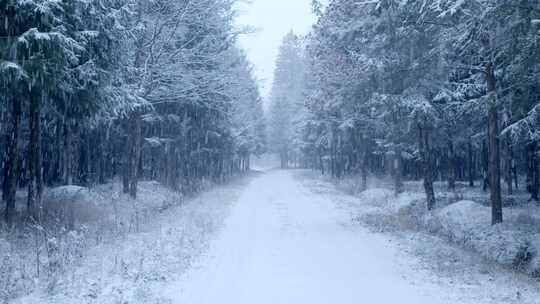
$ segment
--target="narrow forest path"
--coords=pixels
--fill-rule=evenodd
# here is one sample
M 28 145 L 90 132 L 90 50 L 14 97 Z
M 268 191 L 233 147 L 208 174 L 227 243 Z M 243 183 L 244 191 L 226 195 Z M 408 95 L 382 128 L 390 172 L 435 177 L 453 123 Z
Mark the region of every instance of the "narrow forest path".
M 413 271 L 401 263 L 400 252 L 382 236 L 350 226 L 350 214 L 325 197 L 311 192 L 295 179 L 290 171 L 271 170 L 255 179 L 244 191 L 206 255 L 202 257 L 198 264 L 179 281 L 165 289 L 165 297 L 173 299 L 173 303 L 205 304 L 218 303 L 250 304 L 279 303 L 399 303 L 403 304 L 436 303 L 447 303 L 439 291 L 424 288 L 418 283 L 414 285 L 407 280 L 407 273 Z

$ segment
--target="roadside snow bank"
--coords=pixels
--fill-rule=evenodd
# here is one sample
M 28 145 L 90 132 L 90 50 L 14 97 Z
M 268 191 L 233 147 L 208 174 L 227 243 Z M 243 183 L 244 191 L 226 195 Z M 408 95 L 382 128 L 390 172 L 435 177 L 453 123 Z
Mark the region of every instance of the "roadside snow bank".
M 388 189 L 380 188 L 373 188 L 364 191 L 360 193 L 360 197 L 362 201 L 367 203 L 371 205 L 384 206 L 390 204 L 394 197 L 394 195 L 392 191 Z
M 540 219 L 535 215 L 540 214 L 540 207 L 535 205 L 504 208 L 505 223 L 491 226 L 491 208 L 470 200 L 462 200 L 431 212 L 426 211 L 424 194 L 419 192 L 405 192 L 396 197 L 393 191 L 385 188 L 372 188 L 358 194 L 358 212 L 356 219 L 380 231 L 395 230 L 408 230 L 425 231 L 446 238 L 451 242 L 472 250 L 478 253 L 485 258 L 496 262 L 502 265 L 523 271 L 534 277 L 540 277 Z
M 431 232 L 444 236 L 453 242 L 474 250 L 484 257 L 509 267 L 524 270 L 531 275 L 540 275 L 540 243 L 539 236 L 531 228 L 515 220 L 521 217 L 514 212 L 507 212 L 507 218 L 504 223 L 496 225 L 490 225 L 491 212 L 490 208 L 471 201 L 463 200 L 436 211 L 430 215 L 425 215 L 425 227 Z
M 213 232 L 221 225 L 230 207 L 240 194 L 244 184 L 252 179 L 250 174 L 223 185 L 214 185 L 196 195 L 186 197 L 170 190 L 155 181 L 139 182 L 137 199 L 133 199 L 122 192 L 122 184 L 117 182 L 97 186 L 91 189 L 77 186 L 64 186 L 47 189 L 43 197 L 48 221 L 40 225 L 26 225 L 14 231 L 0 228 L 0 302 L 32 304 L 37 303 L 164 303 L 158 294 L 152 294 L 152 285 L 159 285 L 168 280 L 175 280 L 205 249 Z M 66 228 L 62 216 L 66 219 L 73 215 L 73 227 Z
M 362 207 L 362 212 L 358 217 L 358 219 L 376 228 L 380 231 L 384 231 L 390 229 L 417 229 L 421 222 L 423 213 L 421 203 L 422 195 L 410 192 L 401 193 L 396 197 L 394 191 L 382 188 L 373 188 L 359 193 L 359 202 L 366 205 Z

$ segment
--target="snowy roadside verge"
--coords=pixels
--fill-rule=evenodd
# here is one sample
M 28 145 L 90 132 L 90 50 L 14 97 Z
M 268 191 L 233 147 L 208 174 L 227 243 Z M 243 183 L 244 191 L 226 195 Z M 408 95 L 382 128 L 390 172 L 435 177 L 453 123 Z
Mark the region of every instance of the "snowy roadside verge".
M 425 205 L 425 197 L 422 192 L 409 190 L 396 197 L 391 189 L 379 186 L 357 193 L 358 200 L 363 204 L 362 212 L 358 213 L 356 219 L 380 230 L 388 229 L 422 231 L 428 232 L 444 238 L 451 242 L 475 251 L 485 258 L 516 270 L 522 271 L 533 277 L 540 277 L 540 205 L 532 203 L 511 206 L 504 209 L 505 220 L 503 224 L 492 226 L 490 222 L 491 214 L 490 208 L 474 201 L 463 199 L 463 194 L 459 195 L 455 194 L 454 202 L 439 198 L 439 207 L 432 212 L 427 212 Z M 482 197 L 477 192 L 473 197 Z
M 424 194 L 411 191 L 402 194 L 397 200 L 391 190 L 383 188 L 372 188 L 363 192 L 348 191 L 343 185 L 338 185 L 335 181 L 310 171 L 302 170 L 297 172 L 297 177 L 311 191 L 327 196 L 339 206 L 351 213 L 351 224 L 367 228 L 376 233 L 382 233 L 388 237 L 389 241 L 400 248 L 404 255 L 412 255 L 411 262 L 419 273 L 413 280 L 425 282 L 427 276 L 432 284 L 445 285 L 457 293 L 476 297 L 478 303 L 540 303 L 540 286 L 537 280 L 526 274 L 524 267 L 513 267 L 512 263 L 505 265 L 501 263 L 503 257 L 512 256 L 513 251 L 505 248 L 494 253 L 499 254 L 500 260 L 487 256 L 469 244 L 479 241 L 468 234 L 470 228 L 465 228 L 465 234 L 460 234 L 453 227 L 462 227 L 458 222 L 461 218 L 452 214 L 452 223 L 446 231 L 441 228 L 435 230 L 433 224 L 447 218 L 450 206 L 461 208 L 459 204 L 451 203 L 447 207 L 441 206 L 431 217 L 424 210 Z M 523 220 L 522 212 L 513 209 L 505 214 L 510 228 L 515 219 Z M 486 249 L 491 249 L 490 241 L 504 241 L 505 239 L 492 232 L 493 239 L 476 244 Z M 447 231 L 453 231 L 464 237 L 460 239 L 446 235 Z M 491 229 L 488 213 L 486 229 Z M 506 239 L 514 241 L 518 238 L 513 236 Z M 534 209 L 530 213 L 537 212 L 534 206 L 528 206 Z M 486 207 L 476 204 L 482 208 Z
M 372 207 L 371 212 L 358 214 L 357 220 L 367 223 L 382 230 L 387 229 L 422 231 L 436 235 L 465 248 L 473 250 L 483 257 L 515 270 L 521 271 L 533 277 L 540 277 L 540 226 L 537 219 L 531 215 L 540 214 L 540 209 L 538 205 L 529 204 L 517 207 L 505 208 L 505 222 L 498 225 L 492 226 L 490 222 L 491 212 L 490 208 L 469 200 L 461 200 L 430 212 L 425 211 L 425 199 L 423 193 L 403 193 L 396 197 L 391 189 L 373 188 L 359 194 L 359 200 Z
M 76 219 L 80 229 L 70 232 L 48 232 L 47 243 L 36 248 L 31 243 L 35 238 L 30 230 L 27 236 L 21 233 L 17 236 L 2 235 L 8 241 L 3 241 L 1 271 L 8 276 L 0 280 L 6 291 L 0 299 L 10 303 L 64 303 L 167 303 L 159 293 L 159 286 L 176 279 L 203 253 L 214 233 L 221 225 L 230 207 L 234 203 L 244 187 L 256 173 L 237 179 L 226 185 L 215 185 L 192 198 L 183 198 L 154 182 L 141 183 L 140 194 L 135 201 L 122 194 L 120 184 L 110 184 L 96 187 L 90 196 L 102 198 L 83 209 L 94 215 Z M 37 250 L 41 251 L 40 261 L 36 261 L 35 255 Z M 40 276 L 36 272 L 36 266 L 40 268 Z
M 533 215 L 540 214 L 539 206 L 531 204 L 510 208 L 505 208 L 505 222 L 494 226 L 490 222 L 491 211 L 489 207 L 483 206 L 473 201 L 463 200 L 440 209 L 431 214 L 425 214 L 420 226 L 430 232 L 446 237 L 450 241 L 471 249 L 480 254 L 485 258 L 492 260 L 502 265 L 524 272 L 533 277 L 540 278 L 540 222 Z M 411 213 L 403 213 L 410 217 Z

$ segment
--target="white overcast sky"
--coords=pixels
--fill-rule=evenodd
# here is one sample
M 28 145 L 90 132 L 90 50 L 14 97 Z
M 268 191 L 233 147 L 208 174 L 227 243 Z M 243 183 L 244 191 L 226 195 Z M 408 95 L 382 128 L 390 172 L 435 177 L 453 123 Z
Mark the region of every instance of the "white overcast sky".
M 250 0 L 249 2 L 240 4 L 239 7 L 240 14 L 238 20 L 238 24 L 242 26 L 246 25 L 254 27 L 258 30 L 254 34 L 245 35 L 240 38 L 240 44 L 246 51 L 250 60 L 255 66 L 256 75 L 259 80 L 262 94 L 266 98 L 271 87 L 275 62 L 279 47 L 284 37 L 291 29 L 297 34 L 304 34 L 308 33 L 316 19 L 311 10 L 311 0 Z

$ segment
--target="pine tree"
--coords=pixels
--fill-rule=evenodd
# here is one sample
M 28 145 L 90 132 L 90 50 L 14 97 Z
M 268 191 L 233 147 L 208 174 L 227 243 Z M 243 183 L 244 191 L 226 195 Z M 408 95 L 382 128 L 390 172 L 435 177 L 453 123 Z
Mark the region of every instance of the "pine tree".
M 269 140 L 271 145 L 280 155 L 282 168 L 287 168 L 294 159 L 293 151 L 298 151 L 298 116 L 302 114 L 303 105 L 304 67 L 300 39 L 293 33 L 291 32 L 284 37 L 282 45 L 280 48 L 274 75 L 274 80 L 270 96 Z

